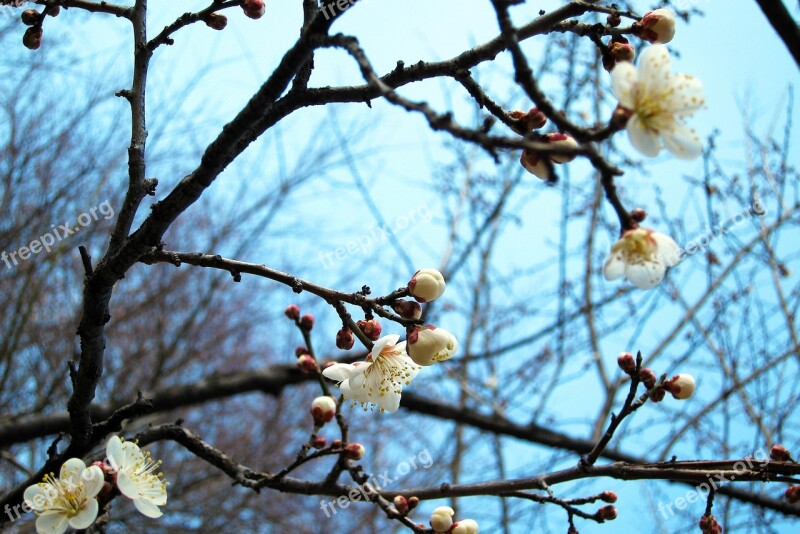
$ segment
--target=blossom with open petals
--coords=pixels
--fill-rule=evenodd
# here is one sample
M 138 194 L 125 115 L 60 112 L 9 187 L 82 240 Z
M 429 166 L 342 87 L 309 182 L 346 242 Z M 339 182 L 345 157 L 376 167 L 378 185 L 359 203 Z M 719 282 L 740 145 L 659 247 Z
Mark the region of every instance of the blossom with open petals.
M 392 334 L 380 338 L 374 345 L 366 361 L 351 364 L 337 363 L 325 369 L 323 375 L 340 383 L 340 388 L 344 397 L 360 403 L 365 407 L 370 404 L 375 404 L 382 410 L 393 412 L 398 409 L 403 385 L 408 385 L 421 369 L 406 353 L 405 341 L 398 343 L 400 335 Z
M 144 452 L 133 442 L 123 441 L 117 436 L 113 436 L 107 443 L 106 452 L 112 471 L 116 473 L 116 479 L 117 487 L 124 496 L 133 500 L 135 506 L 143 515 L 153 518 L 161 517 L 162 513 L 159 507 L 167 504 L 166 485 L 162 473 L 155 473 L 161 464 L 161 460 L 154 462 L 151 458 L 149 452 Z
M 37 513 L 36 529 L 39 534 L 60 534 L 66 531 L 68 526 L 77 529 L 86 529 L 96 520 L 99 507 L 96 497 L 104 485 L 104 474 L 98 466 L 87 467 L 83 461 L 77 458 L 68 459 L 62 466 L 59 478 L 55 478 L 53 474 L 45 475 L 43 482 L 28 487 L 24 493 L 24 502 Z
M 627 62 L 619 62 L 611 73 L 614 92 L 623 111 L 629 115 L 626 126 L 631 142 L 637 150 L 649 157 L 656 157 L 663 146 L 676 157 L 682 159 L 695 159 L 702 151 L 702 143 L 697 134 L 680 120 L 697 112 L 705 103 L 702 83 L 694 77 L 682 74 L 675 74 L 670 71 L 670 58 L 666 47 L 662 45 L 651 45 L 641 55 L 638 68 Z
M 678 263 L 680 249 L 674 240 L 664 234 L 646 228 L 636 228 L 625 232 L 619 240 L 613 245 L 610 253 L 604 264 L 603 272 L 605 279 L 609 281 L 624 277 L 640 289 L 649 289 L 656 286 L 662 281 L 667 267 L 671 267 Z

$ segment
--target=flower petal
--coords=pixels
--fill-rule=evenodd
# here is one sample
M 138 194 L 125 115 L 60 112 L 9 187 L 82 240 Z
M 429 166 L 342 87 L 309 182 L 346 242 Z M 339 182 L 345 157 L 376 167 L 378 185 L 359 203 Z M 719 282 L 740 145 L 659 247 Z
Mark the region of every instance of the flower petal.
M 106 453 L 108 462 L 113 470 L 116 471 L 120 469 L 119 461 L 122 457 L 122 442 L 118 436 L 114 435 L 107 441 Z
M 134 504 L 139 511 L 139 512 L 148 517 L 153 518 L 157 518 L 162 516 L 163 514 L 158 507 L 154 504 L 146 500 L 142 499 L 135 499 Z
M 73 517 L 68 520 L 69 524 L 72 528 L 79 529 L 86 529 L 94 522 L 97 516 L 99 508 L 99 505 L 96 499 L 91 498 L 81 510 Z
M 357 369 L 365 365 L 370 365 L 370 362 L 362 362 L 362 364 L 358 366 L 351 364 L 338 363 L 326 368 L 322 372 L 323 376 L 335 381 L 342 382 L 350 378 L 356 374 L 358 374 L 358 371 L 363 372 L 363 370 Z
M 672 84 L 672 76 L 670 72 L 670 59 L 668 50 L 666 46 L 656 44 L 648 46 L 640 56 L 639 65 L 639 77 L 640 99 L 650 100 L 664 94 L 666 89 Z
M 705 105 L 705 101 L 703 85 L 701 81 L 691 76 L 683 74 L 678 74 L 673 77 L 672 83 L 673 85 L 672 90 L 665 98 L 663 102 L 664 108 L 682 117 L 692 115 Z
M 46 505 L 50 500 L 48 489 L 52 487 L 48 484 L 39 483 L 28 487 L 24 493 L 24 500 L 30 508 L 38 512 L 44 511 Z
M 627 264 L 625 275 L 627 279 L 637 287 L 641 289 L 649 289 L 654 287 L 660 283 L 663 279 L 666 268 L 663 263 L 656 261 L 643 261 L 633 264 Z
M 60 511 L 48 510 L 39 515 L 36 521 L 36 529 L 38 534 L 61 534 L 66 531 L 68 524 L 68 519 L 67 515 Z
M 654 157 L 658 155 L 661 149 L 661 143 L 657 133 L 647 128 L 642 122 L 638 115 L 634 114 L 629 120 L 627 124 L 627 129 L 630 141 L 637 150 L 643 154 L 650 157 Z
M 87 497 L 92 498 L 96 496 L 99 493 L 105 483 L 103 471 L 97 466 L 93 465 L 84 470 L 81 476 L 84 487 L 84 493 Z
M 117 474 L 117 487 L 124 496 L 131 499 L 137 499 L 139 495 L 136 483 L 133 481 L 125 471 L 119 471 Z
M 399 407 L 401 396 L 398 392 L 390 391 L 384 393 L 376 399 L 376 404 L 382 409 L 386 411 L 391 413 L 396 412 Z
M 603 275 L 606 281 L 611 281 L 621 278 L 625 273 L 625 262 L 623 256 L 620 252 L 612 252 L 606 259 L 603 269 Z
M 618 63 L 611 72 L 612 82 L 612 89 L 620 104 L 627 109 L 634 109 L 636 104 L 635 93 L 639 79 L 638 70 L 628 61 Z
M 657 247 L 657 258 L 661 261 L 668 267 L 672 267 L 680 262 L 680 248 L 672 238 L 659 232 L 652 232 L 651 237 L 655 240 Z
M 78 485 L 82 483 L 80 476 L 86 468 L 86 464 L 81 459 L 75 458 L 69 458 L 62 466 L 60 472 L 60 479 L 73 485 Z
M 703 148 L 703 144 L 701 140 L 694 130 L 682 123 L 675 121 L 673 123 L 672 128 L 661 131 L 661 137 L 665 146 L 669 152 L 673 154 L 676 158 L 688 160 L 697 158 L 702 152 Z
M 388 346 L 392 346 L 396 344 L 400 338 L 400 336 L 396 334 L 390 334 L 379 339 L 374 343 L 373 348 L 371 352 L 373 359 L 380 355 L 384 348 Z

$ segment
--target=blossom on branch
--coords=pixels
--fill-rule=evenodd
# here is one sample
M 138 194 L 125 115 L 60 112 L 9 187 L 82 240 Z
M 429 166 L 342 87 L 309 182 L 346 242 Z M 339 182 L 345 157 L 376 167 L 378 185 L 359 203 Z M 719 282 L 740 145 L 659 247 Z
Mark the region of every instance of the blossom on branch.
M 439 298 L 444 292 L 446 285 L 443 275 L 436 269 L 429 268 L 419 270 L 414 274 L 408 284 L 408 289 L 411 296 L 415 298 L 418 302 L 424 303 L 433 301 Z
M 696 386 L 694 378 L 688 374 L 679 374 L 664 383 L 664 388 L 671 393 L 675 399 L 684 400 L 690 398 L 694 393 Z
M 441 533 L 448 532 L 454 524 L 452 518 L 455 513 L 453 509 L 447 506 L 443 506 L 435 509 L 432 513 L 430 520 L 430 524 L 435 533 Z
M 654 44 L 665 44 L 671 41 L 675 34 L 675 25 L 676 23 L 675 16 L 667 9 L 660 8 L 646 13 L 641 20 L 633 25 L 634 34 L 647 41 Z
M 372 351 L 367 357 L 366 361 L 351 364 L 337 363 L 323 370 L 323 376 L 341 383 L 339 387 L 345 398 L 354 400 L 366 408 L 370 404 L 377 405 L 381 410 L 392 412 L 398 410 L 403 386 L 408 385 L 421 369 L 406 353 L 406 342 L 398 342 L 400 335 L 392 334 L 379 339 L 374 345 Z
M 527 171 L 541 179 L 546 180 L 551 179 L 551 163 L 559 164 L 566 163 L 572 160 L 577 156 L 573 153 L 547 152 L 541 152 L 525 149 L 522 154 L 520 161 L 521 164 Z M 558 133 L 549 133 L 541 137 L 540 142 L 549 144 L 556 148 L 575 149 L 579 147 L 577 141 L 572 137 L 566 134 Z
M 680 250 L 678 246 L 673 239 L 663 234 L 650 229 L 636 228 L 625 232 L 619 240 L 613 245 L 610 253 L 604 264 L 603 273 L 606 280 L 610 281 L 623 277 L 641 289 L 649 289 L 656 286 L 662 281 L 667 267 L 671 267 L 678 263 Z
M 702 143 L 697 134 L 680 120 L 697 112 L 705 103 L 702 83 L 694 77 L 682 74 L 675 74 L 670 71 L 670 58 L 666 46 L 653 44 L 642 53 L 638 68 L 627 62 L 619 62 L 611 72 L 613 91 L 618 99 L 621 113 L 627 121 L 626 126 L 630 140 L 634 147 L 646 156 L 656 157 L 663 146 L 676 157 L 682 159 L 695 159 L 702 151 Z
M 133 500 L 135 506 L 143 515 L 153 518 L 159 518 L 162 514 L 159 507 L 167 504 L 166 483 L 162 473 L 155 472 L 161 465 L 161 461 L 154 462 L 151 458 L 149 452 L 143 452 L 136 443 L 121 440 L 118 436 L 112 436 L 107 443 L 106 453 L 112 470 L 116 475 L 117 487 L 124 496 Z
M 81 459 L 73 458 L 66 461 L 61 467 L 59 478 L 55 478 L 53 474 L 45 475 L 43 482 L 28 487 L 24 493 L 24 501 L 37 514 L 36 529 L 38 533 L 62 534 L 69 527 L 76 529 L 86 529 L 95 521 L 99 508 L 96 497 L 104 485 L 104 476 L 102 470 L 96 466 L 87 467 Z
M 409 330 L 407 341 L 407 351 L 412 360 L 417 364 L 421 366 L 429 366 L 436 362 L 446 360 L 452 358 L 458 350 L 458 342 L 454 335 L 447 331 L 432 325 L 416 326 Z

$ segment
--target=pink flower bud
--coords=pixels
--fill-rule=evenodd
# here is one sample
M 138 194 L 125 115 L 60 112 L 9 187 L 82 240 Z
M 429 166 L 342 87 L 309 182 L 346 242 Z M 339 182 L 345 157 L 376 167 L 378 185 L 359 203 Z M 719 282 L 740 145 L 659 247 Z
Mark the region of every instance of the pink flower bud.
M 407 499 L 403 495 L 398 495 L 393 499 L 393 503 L 396 509 L 402 514 L 404 514 L 409 511 L 409 504 Z
M 243 0 L 242 8 L 246 16 L 252 19 L 258 19 L 262 17 L 265 13 L 265 5 L 263 0 Z
M 48 16 L 55 17 L 57 17 L 60 13 L 61 8 L 57 5 L 53 6 L 52 5 L 50 9 L 48 12 Z
M 41 17 L 40 13 L 33 9 L 29 9 L 22 12 L 21 17 L 22 22 L 27 26 L 32 26 L 36 24 L 40 21 Z
M 612 38 L 608 43 L 608 53 L 603 55 L 602 61 L 604 69 L 611 72 L 618 62 L 633 62 L 636 55 L 634 47 L 624 37 L 618 36 Z
M 332 448 L 340 448 L 342 445 L 342 441 L 339 439 L 334 439 L 331 444 Z
M 786 500 L 790 503 L 794 504 L 795 503 L 800 502 L 800 486 L 790 486 L 785 492 L 784 496 Z
M 618 364 L 622 371 L 629 375 L 635 372 L 636 366 L 636 362 L 632 354 L 628 352 L 622 352 L 618 357 Z
M 342 350 L 350 350 L 354 345 L 354 336 L 351 328 L 344 327 L 338 331 L 336 335 L 336 347 Z
M 646 13 L 640 22 L 633 24 L 634 33 L 643 39 L 654 44 L 665 44 L 671 41 L 675 34 L 675 17 L 669 10 L 661 8 Z
M 327 442 L 326 438 L 321 436 L 317 436 L 313 438 L 312 442 L 312 446 L 316 449 L 322 449 L 326 446 Z
M 314 316 L 310 314 L 306 314 L 301 317 L 299 322 L 302 329 L 308 331 L 312 331 L 314 324 Z
M 336 402 L 331 396 L 319 396 L 314 399 L 311 405 L 310 412 L 314 420 L 316 426 L 322 426 L 326 423 L 330 422 L 334 418 L 336 411 Z
M 530 173 L 543 180 L 548 180 L 551 175 L 550 167 L 546 159 L 536 152 L 528 149 L 524 149 L 520 159 L 520 164 Z
M 791 453 L 783 446 L 779 444 L 776 444 L 771 447 L 770 452 L 770 458 L 775 461 L 782 462 L 786 462 L 791 460 Z
M 310 374 L 317 372 L 317 365 L 315 359 L 311 355 L 306 353 L 307 354 L 301 354 L 297 359 L 297 364 L 300 370 L 304 373 Z
M 345 449 L 347 458 L 354 460 L 359 460 L 363 458 L 365 454 L 365 449 L 363 445 L 359 443 L 349 443 Z
M 380 324 L 375 318 L 371 320 L 361 320 L 357 321 L 357 325 L 368 339 L 372 341 L 377 341 L 381 336 L 382 328 Z
M 640 223 L 644 221 L 646 219 L 647 215 L 644 209 L 640 208 L 637 208 L 631 211 L 631 217 L 635 222 Z
M 215 30 L 221 31 L 226 27 L 227 23 L 227 17 L 223 14 L 214 12 L 209 14 L 204 21 L 207 26 Z
M 639 377 L 640 381 L 648 388 L 646 389 L 651 389 L 654 387 L 656 380 L 656 376 L 652 370 L 648 368 L 644 368 L 646 369 L 641 369 Z
M 297 321 L 300 317 L 300 307 L 295 304 L 287 306 L 284 312 L 287 318 Z
M 664 383 L 664 388 L 672 394 L 675 399 L 684 400 L 690 398 L 694 393 L 696 386 L 694 378 L 688 374 L 679 374 Z
M 559 133 L 551 133 L 545 135 L 543 140 L 555 147 L 573 149 L 579 146 L 576 140 L 567 134 Z M 575 159 L 576 154 L 560 153 L 550 153 L 549 156 L 552 162 L 555 163 L 560 164 L 569 162 Z
M 424 326 L 416 326 L 408 330 L 406 350 L 408 354 L 415 363 L 422 366 L 429 366 L 436 362 L 446 360 L 452 358 L 456 353 L 458 349 L 458 342 L 454 335 L 444 329 L 438 328 L 433 325 L 428 325 Z
M 416 272 L 408 284 L 408 289 L 411 295 L 419 302 L 423 303 L 433 301 L 437 299 L 443 294 L 446 285 L 442 274 L 436 269 L 429 268 L 423 269 Z
M 43 34 L 43 29 L 40 27 L 28 27 L 23 36 L 23 45 L 27 48 L 33 50 L 40 48 L 42 40 Z
M 419 503 L 419 498 L 415 496 L 412 496 L 408 498 L 408 500 L 409 510 L 414 509 Z
M 298 346 L 295 350 L 295 354 L 298 358 L 299 357 L 304 354 L 308 354 L 310 352 L 309 351 L 306 347 L 302 346 Z
M 527 113 L 520 110 L 515 110 L 508 113 L 508 116 L 517 124 L 513 128 L 515 132 L 521 135 L 525 135 L 535 129 L 541 128 L 547 123 L 547 118 L 537 107 L 533 107 Z
M 398 300 L 391 304 L 392 309 L 400 316 L 405 319 L 419 320 L 422 314 L 422 310 L 420 304 L 414 301 Z
M 722 529 L 713 515 L 703 515 L 699 522 L 700 529 L 703 534 L 722 534 Z

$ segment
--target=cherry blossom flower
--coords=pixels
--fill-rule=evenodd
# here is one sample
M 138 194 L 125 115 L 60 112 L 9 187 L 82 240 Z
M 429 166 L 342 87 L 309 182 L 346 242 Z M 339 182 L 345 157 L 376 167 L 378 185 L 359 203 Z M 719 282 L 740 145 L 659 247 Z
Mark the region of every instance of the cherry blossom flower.
M 671 267 L 678 263 L 680 249 L 674 240 L 664 234 L 646 228 L 637 228 L 625 232 L 622 236 L 613 246 L 604 266 L 603 271 L 605 279 L 609 281 L 624 277 L 640 289 L 649 289 L 656 286 L 662 281 L 667 267 Z
M 116 479 L 117 487 L 124 496 L 133 500 L 135 506 L 143 515 L 153 518 L 157 518 L 163 515 L 159 507 L 167 504 L 166 485 L 162 473 L 155 472 L 161 465 L 161 461 L 154 462 L 151 458 L 149 452 L 144 452 L 133 442 L 123 441 L 117 436 L 113 436 L 107 443 L 106 452 L 112 471 L 116 473 Z
M 340 383 L 340 389 L 345 397 L 362 404 L 365 408 L 370 404 L 377 405 L 381 410 L 392 412 L 398 410 L 403 385 L 408 385 L 421 369 L 406 353 L 406 342 L 398 342 L 400 335 L 392 334 L 380 338 L 374 345 L 366 361 L 351 364 L 337 363 L 325 369 L 323 375 Z
M 24 493 L 24 501 L 37 514 L 36 529 L 38 533 L 61 534 L 69 527 L 76 529 L 86 529 L 95 521 L 99 508 L 96 497 L 104 485 L 104 476 L 102 470 L 96 466 L 87 467 L 81 459 L 73 458 L 68 460 L 62 465 L 59 478 L 55 478 L 53 474 L 45 475 L 43 482 L 28 487 Z
M 663 146 L 679 159 L 695 159 L 702 151 L 702 143 L 697 134 L 680 120 L 697 112 L 705 103 L 702 83 L 694 77 L 682 74 L 675 74 L 670 71 L 670 58 L 666 47 L 662 45 L 651 45 L 641 55 L 638 68 L 627 62 L 618 62 L 611 74 L 614 93 L 618 99 L 620 108 L 628 115 L 626 126 L 630 140 L 634 147 L 646 156 L 656 157 Z

